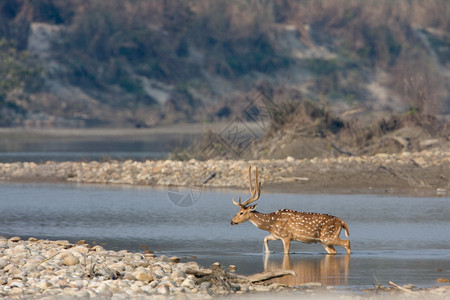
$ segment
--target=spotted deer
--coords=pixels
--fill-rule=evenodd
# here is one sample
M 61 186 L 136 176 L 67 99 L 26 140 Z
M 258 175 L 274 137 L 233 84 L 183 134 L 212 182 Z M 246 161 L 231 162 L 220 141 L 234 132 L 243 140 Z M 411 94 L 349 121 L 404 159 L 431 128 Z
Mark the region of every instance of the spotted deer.
M 340 231 L 344 228 L 346 236 L 349 237 L 349 230 L 347 224 L 339 218 L 331 215 L 318 213 L 306 212 L 300 212 L 288 209 L 283 209 L 267 214 L 255 211 L 257 204 L 249 205 L 259 199 L 261 191 L 261 182 L 258 182 L 258 172 L 257 167 L 255 173 L 255 188 L 252 187 L 251 176 L 251 165 L 248 173 L 249 186 L 251 197 L 241 204 L 241 197 L 239 197 L 239 202 L 232 200 L 234 204 L 240 207 L 239 212 L 235 215 L 231 221 L 231 225 L 239 224 L 248 220 L 260 229 L 268 231 L 271 234 L 264 238 L 265 251 L 269 253 L 268 240 L 282 240 L 284 248 L 284 253 L 289 253 L 290 249 L 291 240 L 294 240 L 306 243 L 321 243 L 327 252 L 333 254 L 337 252 L 334 246 L 341 246 L 345 247 L 347 254 L 351 254 L 350 241 L 346 239 L 340 239 Z

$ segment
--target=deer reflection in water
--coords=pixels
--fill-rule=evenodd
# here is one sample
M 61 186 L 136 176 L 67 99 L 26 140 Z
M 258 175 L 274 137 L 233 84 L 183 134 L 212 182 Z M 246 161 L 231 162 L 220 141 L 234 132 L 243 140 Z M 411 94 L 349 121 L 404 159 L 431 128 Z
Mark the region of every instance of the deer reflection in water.
M 348 278 L 350 262 L 350 255 L 330 255 L 307 257 L 303 256 L 292 259 L 288 253 L 283 256 L 282 262 L 278 259 L 270 257 L 270 254 L 266 254 L 264 261 L 264 270 L 266 271 L 278 269 L 284 269 L 293 270 L 296 274 L 296 276 L 288 275 L 283 277 L 271 279 L 271 282 L 292 286 L 296 286 L 307 283 L 314 282 L 319 282 L 325 285 L 348 285 Z

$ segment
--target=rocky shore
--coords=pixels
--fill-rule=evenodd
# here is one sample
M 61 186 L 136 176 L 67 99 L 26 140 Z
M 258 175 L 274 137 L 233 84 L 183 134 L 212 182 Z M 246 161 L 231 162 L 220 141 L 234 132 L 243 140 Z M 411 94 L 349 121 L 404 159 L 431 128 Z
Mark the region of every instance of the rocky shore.
M 375 290 L 357 291 L 344 290 L 313 283 L 292 287 L 264 281 L 264 274 L 257 274 L 250 276 L 236 275 L 231 265 L 228 272 L 216 262 L 209 268 L 200 267 L 195 261 L 181 262 L 178 257 L 156 256 L 150 250 L 143 253 L 133 253 L 126 250 L 118 251 L 106 250 L 98 245 L 91 246 L 82 241 L 72 244 L 65 240 L 53 241 L 31 238 L 24 240 L 18 237 L 7 238 L 0 236 L 0 297 L 25 299 L 36 298 L 54 299 L 65 298 L 158 299 L 209 299 L 220 296 L 233 297 L 243 295 L 247 297 L 262 296 L 271 293 L 289 298 L 295 296 L 304 297 L 322 295 L 352 299 L 359 299 L 363 296 L 370 298 L 374 296 L 399 295 L 442 299 L 450 297 L 450 286 L 445 286 L 429 289 L 415 289 L 411 286 L 401 287 L 394 284 L 390 287 L 379 287 Z
M 118 251 L 109 251 L 98 245 L 91 246 L 82 241 L 73 244 L 63 240 L 56 241 L 40 240 L 33 238 L 24 241 L 17 237 L 8 238 L 0 237 L 0 296 L 7 297 L 22 298 L 33 297 L 58 298 L 62 297 L 91 298 L 102 297 L 120 299 L 153 297 L 155 299 L 163 299 L 171 295 L 178 299 L 208 299 L 215 295 L 240 294 L 259 290 L 270 291 L 280 290 L 284 288 L 275 284 L 263 286 L 254 285 L 248 278 L 224 271 L 218 264 L 214 269 L 205 269 L 193 261 L 187 262 L 180 262 L 180 258 L 163 256 L 157 257 L 149 251 L 142 253 L 131 253 L 126 250 Z
M 433 150 L 412 153 L 406 152 L 398 154 L 380 154 L 373 156 L 343 156 L 331 158 L 296 159 L 290 156 L 285 159 L 248 161 L 240 160 L 213 160 L 201 161 L 197 160 L 181 161 L 164 160 L 156 161 L 120 161 L 60 162 L 50 161 L 38 164 L 30 162 L 0 163 L 0 181 L 56 181 L 80 183 L 122 184 L 137 185 L 164 186 L 173 185 L 195 187 L 247 187 L 247 167 L 251 165 L 259 168 L 263 187 L 286 190 L 294 192 L 325 192 L 329 191 L 340 192 L 365 191 L 388 192 L 392 190 L 430 190 L 440 195 L 447 195 L 450 188 L 450 151 Z

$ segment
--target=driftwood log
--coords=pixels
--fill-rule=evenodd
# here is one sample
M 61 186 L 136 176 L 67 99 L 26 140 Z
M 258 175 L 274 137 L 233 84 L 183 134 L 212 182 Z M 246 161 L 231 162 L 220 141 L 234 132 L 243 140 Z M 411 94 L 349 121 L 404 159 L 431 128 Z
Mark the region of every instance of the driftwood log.
M 247 277 L 247 278 L 251 283 L 265 281 L 274 278 L 276 278 L 288 275 L 296 276 L 296 273 L 292 270 L 280 269 L 276 269 L 274 270 L 266 271 L 248 276 Z
M 231 281 L 236 281 L 253 283 L 265 281 L 274 278 L 276 278 L 288 275 L 296 276 L 296 274 L 293 270 L 281 269 L 276 269 L 254 274 L 248 276 L 240 275 L 232 273 L 229 273 L 221 269 L 213 270 L 215 269 L 194 269 L 188 268 L 184 271 L 188 274 L 196 276 L 198 278 L 215 276 L 215 277 L 219 276 L 223 279 L 225 278 Z

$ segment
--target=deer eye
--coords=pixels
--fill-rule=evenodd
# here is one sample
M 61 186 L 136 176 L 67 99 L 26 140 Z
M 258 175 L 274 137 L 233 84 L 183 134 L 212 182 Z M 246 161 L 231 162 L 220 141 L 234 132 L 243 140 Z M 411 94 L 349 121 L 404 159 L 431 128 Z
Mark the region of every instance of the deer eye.
M 242 213 L 244 212 L 240 212 L 240 215 L 244 214 Z

